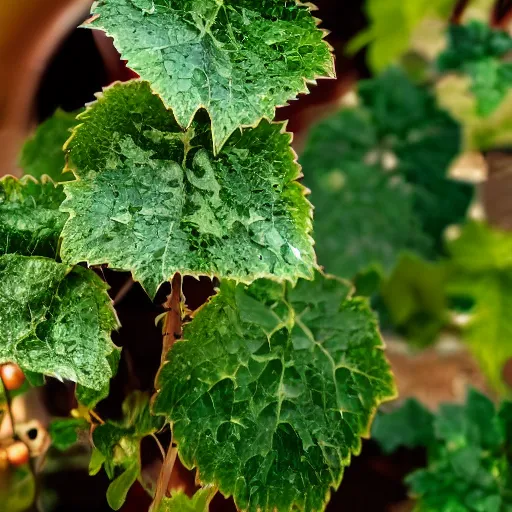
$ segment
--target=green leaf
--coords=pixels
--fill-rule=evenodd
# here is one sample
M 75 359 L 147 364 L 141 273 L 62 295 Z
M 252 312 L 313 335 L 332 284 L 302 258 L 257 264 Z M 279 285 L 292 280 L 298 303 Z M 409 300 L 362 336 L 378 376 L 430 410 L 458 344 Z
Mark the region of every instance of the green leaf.
M 115 348 L 110 338 L 111 331 L 118 327 L 118 322 L 104 283 L 92 271 L 79 267 L 71 268 L 47 258 L 8 254 L 0 257 L 0 340 L 0 363 L 15 362 L 24 370 L 71 380 L 95 389 L 101 389 L 108 381 L 112 374 L 106 358 Z
M 197 490 L 192 497 L 188 497 L 182 490 L 172 491 L 172 494 L 170 498 L 164 497 L 160 506 L 155 512 L 208 512 L 209 508 L 209 504 L 217 491 L 215 487 L 208 487 Z
M 433 415 L 429 410 L 424 407 L 415 399 L 408 399 L 400 408 L 386 414 L 381 413 L 376 416 L 372 429 L 372 439 L 378 442 L 382 449 L 386 453 L 392 453 L 398 448 L 402 446 L 412 449 L 421 446 L 429 446 L 434 439 Z
M 460 150 L 460 128 L 446 112 L 440 110 L 430 92 L 411 83 L 401 71 L 393 69 L 377 78 L 362 82 L 359 88 L 360 102 L 359 106 L 342 110 L 313 129 L 305 151 L 300 160 L 304 169 L 305 183 L 312 191 L 311 199 L 315 207 L 314 230 L 319 263 L 329 272 L 349 279 L 370 267 L 378 267 L 386 274 L 393 268 L 401 251 L 409 249 L 431 259 L 442 253 L 442 233 L 447 226 L 464 218 L 473 193 L 473 187 L 447 179 L 448 168 Z
M 40 183 L 28 175 L 19 180 L 12 176 L 6 176 L 0 179 L 0 254 L 15 253 L 28 256 L 33 255 L 46 256 L 54 258 L 57 253 L 59 238 L 67 216 L 58 210 L 64 198 L 64 194 L 61 186 L 57 186 L 49 178 L 43 177 Z
M 463 229 L 459 237 L 449 242 L 448 247 L 454 269 L 447 285 L 447 293 L 450 297 L 471 299 L 474 303 L 468 323 L 463 326 L 463 337 L 489 381 L 498 392 L 505 395 L 512 395 L 512 390 L 503 379 L 504 364 L 512 357 L 512 318 L 509 312 L 512 310 L 512 234 L 477 222 L 469 222 Z
M 408 341 L 422 347 L 426 346 L 435 340 L 441 329 L 449 323 L 448 304 L 445 293 L 445 289 L 450 270 L 449 264 L 442 262 L 428 262 L 413 254 L 402 254 L 390 276 L 381 283 L 380 295 L 394 327 L 406 337 Z
M 165 105 L 172 108 L 177 121 L 182 128 L 189 128 L 199 108 L 205 108 L 211 117 L 214 152 L 218 152 L 233 132 L 241 126 L 253 126 L 263 117 L 273 119 L 276 107 L 284 105 L 299 94 L 307 92 L 306 82 L 322 76 L 334 76 L 334 68 L 329 46 L 323 40 L 325 33 L 317 28 L 308 6 L 293 1 L 271 0 L 182 0 L 154 0 L 141 5 L 131 0 L 101 0 L 94 5 L 92 13 L 100 16 L 84 26 L 95 29 L 101 29 L 114 38 L 114 44 L 130 67 L 151 84 L 153 90 L 161 96 Z
M 112 480 L 107 492 L 107 500 L 112 509 L 117 510 L 122 507 L 130 488 L 140 475 L 141 467 L 140 444 L 143 438 L 160 430 L 163 424 L 163 419 L 151 415 L 149 407 L 149 396 L 139 391 L 135 391 L 123 401 L 123 417 L 121 421 L 109 421 L 96 427 L 93 432 L 93 440 L 95 448 L 92 455 L 89 468 L 90 474 L 97 474 L 103 464 L 108 477 Z
M 409 50 L 411 38 L 415 30 L 424 19 L 431 18 L 448 19 L 456 4 L 456 0 L 407 1 L 399 0 L 366 0 L 366 10 L 370 23 L 369 28 L 357 35 L 350 43 L 349 48 L 351 52 L 356 52 L 369 44 L 368 59 L 370 67 L 376 72 L 382 71 L 397 60 Z
M 323 510 L 331 490 L 340 484 L 344 468 L 361 448 L 361 436 L 366 436 L 376 407 L 396 394 L 375 318 L 364 298 L 349 299 L 346 283 L 318 274 L 313 282 L 300 280 L 295 288 L 265 280 L 259 280 L 249 287 L 222 280 L 220 292 L 184 327 L 183 340 L 175 343 L 159 375 L 157 385 L 160 389 L 154 403 L 154 412 L 166 416 L 170 422 L 180 458 L 187 468 L 198 467 L 198 479 L 204 484 L 215 485 L 226 496 L 233 495 L 238 509 L 253 511 Z
M 66 141 L 71 135 L 71 129 L 75 127 L 78 123 L 76 119 L 76 113 L 67 113 L 61 110 L 57 110 L 52 117 L 49 118 L 38 127 L 33 137 L 26 141 L 23 147 L 20 155 L 19 164 L 24 173 L 39 179 L 44 175 L 50 176 L 54 181 L 59 182 L 66 181 L 73 178 L 71 174 L 63 174 L 63 170 L 65 166 L 65 160 L 63 148 Z
M 311 277 L 316 264 L 310 236 L 311 222 L 311 206 L 305 197 L 305 190 L 296 180 L 301 173 L 289 146 L 290 136 L 282 131 L 284 126 L 263 121 L 255 128 L 235 133 L 216 157 L 212 153 L 209 124 L 203 111 L 186 132 L 181 131 L 172 116 L 146 82 L 134 81 L 106 89 L 103 96 L 79 118 L 82 122 L 69 143 L 69 164 L 79 180 L 64 185 L 67 198 L 61 209 L 71 214 L 64 228 L 61 255 L 64 261 L 75 263 L 86 261 L 91 265 L 108 264 L 113 268 L 129 270 L 152 297 L 160 286 L 177 272 L 187 275 L 214 275 L 249 282 L 259 277 L 295 280 L 299 277 Z
M 89 428 L 89 424 L 84 418 L 64 418 L 51 421 L 48 429 L 53 445 L 59 450 L 64 451 L 68 449 L 78 441 L 79 432 Z
M 80 384 L 76 385 L 75 395 L 78 402 L 89 409 L 94 409 L 98 403 L 108 397 L 110 389 L 110 383 L 106 383 L 100 390 L 92 389 Z M 111 352 L 107 357 L 108 364 L 109 364 L 112 376 L 116 375 L 118 370 L 121 354 L 120 348 Z
M 512 50 L 512 37 L 505 31 L 495 29 L 479 21 L 472 21 L 466 25 L 451 25 L 449 32 L 449 47 L 439 56 L 438 65 L 441 71 L 454 71 L 469 75 L 472 82 L 471 89 L 477 98 L 477 112 L 484 117 L 493 113 L 501 104 L 512 86 L 512 63 L 502 60 L 502 57 Z
M 470 391 L 465 405 L 443 405 L 434 421 L 435 433 L 435 440 L 428 442 L 428 467 L 415 472 L 406 479 L 418 501 L 418 507 L 414 510 L 433 512 L 499 512 L 511 510 L 512 504 L 512 462 L 509 437 L 507 431 L 509 425 L 506 420 L 511 404 L 505 402 L 497 412 L 493 403 L 486 397 L 475 391 Z
M 2 484 L 0 487 L 0 502 L 4 511 L 8 512 L 26 512 L 33 504 L 36 497 L 36 480 L 28 464 L 27 464 L 10 469 L 7 474 L 2 474 Z

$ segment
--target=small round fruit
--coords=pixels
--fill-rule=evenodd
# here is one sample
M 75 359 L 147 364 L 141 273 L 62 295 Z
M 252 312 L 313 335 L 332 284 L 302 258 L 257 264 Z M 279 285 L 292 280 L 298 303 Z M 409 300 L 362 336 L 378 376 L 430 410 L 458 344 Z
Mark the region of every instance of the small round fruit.
M 3 365 L 0 369 L 0 375 L 4 384 L 5 388 L 8 390 L 13 390 L 17 389 L 21 387 L 25 379 L 25 377 L 21 369 L 17 365 L 10 363 Z
M 27 447 L 24 443 L 18 441 L 6 448 L 7 456 L 9 463 L 13 466 L 19 466 L 25 464 L 29 461 L 29 451 Z

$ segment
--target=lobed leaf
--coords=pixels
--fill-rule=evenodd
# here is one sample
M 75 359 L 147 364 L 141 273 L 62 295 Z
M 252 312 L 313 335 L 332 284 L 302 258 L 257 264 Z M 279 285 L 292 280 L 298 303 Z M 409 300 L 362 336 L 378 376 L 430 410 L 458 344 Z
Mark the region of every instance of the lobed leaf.
M 107 384 L 112 373 L 106 357 L 116 349 L 110 338 L 111 332 L 119 325 L 104 283 L 92 271 L 79 267 L 72 268 L 48 258 L 7 254 L 0 257 L 0 340 L 0 363 L 13 362 L 19 365 L 23 370 L 68 379 L 95 389 L 100 389 Z
M 296 287 L 260 279 L 250 287 L 223 280 L 218 294 L 184 327 L 183 340 L 175 343 L 157 379 L 159 390 L 154 403 L 154 412 L 164 416 L 170 421 L 181 461 L 189 468 L 197 466 L 199 480 L 204 484 L 215 485 L 226 496 L 233 495 L 238 509 L 253 511 L 323 510 L 332 489 L 340 484 L 344 468 L 361 448 L 361 436 L 367 435 L 375 407 L 395 395 L 395 388 L 375 319 L 364 299 L 349 299 L 347 286 L 341 281 L 318 274 L 313 282 L 301 280 Z
M 172 108 L 177 121 L 182 128 L 189 128 L 198 109 L 205 108 L 211 117 L 213 148 L 216 154 L 233 132 L 241 126 L 254 126 L 263 117 L 273 119 L 276 107 L 281 106 L 301 93 L 307 93 L 306 82 L 322 76 L 332 77 L 335 72 L 329 46 L 323 40 L 325 33 L 317 28 L 315 19 L 311 16 L 310 7 L 295 1 L 269 0 L 150 0 L 144 2 L 129 0 L 102 0 L 94 4 L 92 21 L 86 27 L 103 30 L 114 39 L 114 44 L 130 67 L 151 84 L 152 89 L 160 95 L 165 105 Z
M 12 176 L 6 176 L 0 179 L 0 254 L 15 253 L 29 256 L 34 254 L 40 256 L 56 257 L 58 249 L 59 237 L 66 219 L 66 215 L 58 210 L 64 198 L 64 194 L 61 186 L 55 185 L 49 178 L 43 177 L 40 183 L 28 175 L 19 179 Z
M 173 491 L 170 498 L 164 497 L 160 506 L 155 512 L 209 512 L 209 504 L 216 492 L 215 486 L 198 489 L 192 497 L 188 497 L 183 491 Z
M 70 263 L 86 262 L 91 265 L 107 264 L 114 268 L 129 270 L 152 297 L 160 286 L 177 272 L 186 275 L 212 275 L 249 282 L 259 277 L 294 280 L 300 277 L 311 277 L 316 265 L 311 236 L 311 206 L 305 197 L 305 190 L 296 180 L 301 174 L 289 145 L 290 136 L 282 132 L 282 125 L 263 121 L 255 128 L 234 134 L 217 156 L 213 156 L 209 124 L 203 112 L 198 115 L 188 130 L 182 131 L 171 114 L 145 82 L 133 81 L 106 89 L 103 96 L 80 117 L 82 123 L 68 144 L 70 165 L 78 180 L 64 185 L 67 198 L 61 208 L 70 215 L 62 234 L 61 258 Z
M 377 78 L 362 82 L 359 87 L 360 105 L 353 108 L 346 108 L 317 126 L 312 132 L 306 149 L 300 160 L 304 168 L 306 185 L 312 190 L 311 198 L 315 208 L 314 230 L 319 263 L 332 273 L 349 278 L 373 265 L 387 274 L 395 266 L 399 253 L 404 250 L 410 250 L 429 258 L 434 258 L 443 252 L 442 234 L 447 226 L 464 218 L 473 194 L 473 186 L 448 179 L 448 168 L 459 152 L 461 139 L 460 128 L 450 116 L 438 107 L 432 94 L 426 89 L 416 86 L 399 69 L 392 69 Z

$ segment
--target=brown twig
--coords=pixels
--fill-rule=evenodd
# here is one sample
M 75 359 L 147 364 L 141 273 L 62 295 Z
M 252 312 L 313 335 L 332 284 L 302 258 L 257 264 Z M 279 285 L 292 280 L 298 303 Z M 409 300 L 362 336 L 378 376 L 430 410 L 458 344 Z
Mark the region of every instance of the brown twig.
M 180 338 L 182 334 L 182 280 L 180 275 L 176 274 L 172 281 L 172 290 L 165 303 L 164 307 L 167 312 L 165 318 L 163 329 L 163 338 L 161 364 L 163 364 L 167 357 L 168 352 L 171 348 L 176 340 Z
M 174 466 L 176 461 L 177 453 L 177 449 L 171 442 L 162 466 L 158 479 L 154 499 L 148 512 L 154 512 L 158 511 L 161 502 L 167 491 Z

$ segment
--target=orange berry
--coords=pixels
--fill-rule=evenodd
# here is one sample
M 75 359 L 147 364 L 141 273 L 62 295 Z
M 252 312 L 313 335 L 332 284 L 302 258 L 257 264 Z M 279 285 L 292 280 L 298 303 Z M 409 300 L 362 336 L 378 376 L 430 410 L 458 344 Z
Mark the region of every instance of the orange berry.
M 9 463 L 13 466 L 19 466 L 25 464 L 29 461 L 29 451 L 27 447 L 24 443 L 18 441 L 6 448 L 7 456 Z
M 20 388 L 26 378 L 20 368 L 16 364 L 8 363 L 0 368 L 0 375 L 4 384 L 5 388 L 8 390 L 14 390 Z

